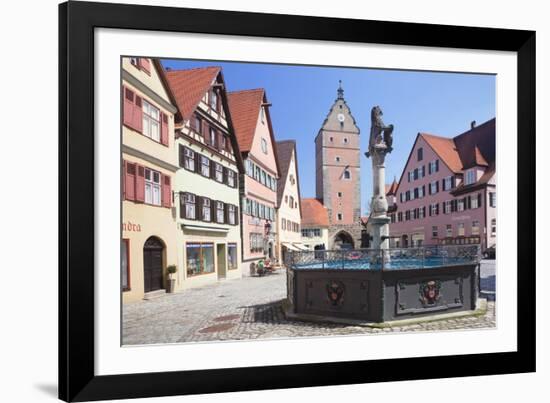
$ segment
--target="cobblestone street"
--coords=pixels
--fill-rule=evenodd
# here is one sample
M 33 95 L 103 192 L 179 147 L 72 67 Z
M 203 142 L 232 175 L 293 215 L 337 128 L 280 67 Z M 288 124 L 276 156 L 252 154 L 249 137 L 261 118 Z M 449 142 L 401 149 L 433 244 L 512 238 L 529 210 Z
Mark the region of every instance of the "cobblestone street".
M 450 319 L 382 329 L 329 323 L 317 323 L 289 320 L 285 318 L 282 308 L 282 302 L 286 295 L 285 272 L 281 272 L 263 277 L 246 277 L 242 279 L 225 281 L 215 284 L 171 294 L 152 300 L 125 305 L 123 309 L 123 344 L 128 345 L 247 339 L 360 334 L 388 332 L 431 331 L 463 329 L 474 329 L 495 327 L 495 306 L 493 301 L 489 301 L 487 312 L 484 316 Z

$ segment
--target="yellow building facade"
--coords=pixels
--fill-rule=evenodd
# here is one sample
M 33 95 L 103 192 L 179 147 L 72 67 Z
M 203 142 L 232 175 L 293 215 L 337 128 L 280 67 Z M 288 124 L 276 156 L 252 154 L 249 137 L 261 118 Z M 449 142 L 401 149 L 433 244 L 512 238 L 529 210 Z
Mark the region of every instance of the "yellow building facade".
M 177 264 L 176 225 L 172 188 L 177 168 L 174 134 L 174 117 L 177 112 L 162 77 L 162 67 L 154 60 L 142 58 L 123 58 L 122 63 L 122 100 L 123 105 L 122 128 L 122 231 L 121 254 L 121 283 L 123 303 L 135 301 L 165 292 L 168 276 L 165 268 L 171 264 Z

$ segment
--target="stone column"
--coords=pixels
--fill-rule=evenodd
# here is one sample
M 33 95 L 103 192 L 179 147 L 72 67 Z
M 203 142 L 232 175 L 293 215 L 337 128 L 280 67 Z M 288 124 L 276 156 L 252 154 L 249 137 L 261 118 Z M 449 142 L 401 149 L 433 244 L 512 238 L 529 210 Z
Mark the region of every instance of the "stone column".
M 372 249 L 389 249 L 389 225 L 390 219 L 387 215 L 388 205 L 385 193 L 385 156 L 387 152 L 386 147 L 376 146 L 371 149 L 370 155 L 372 160 L 373 178 L 373 195 L 371 201 L 371 215 L 369 219 L 373 232 Z

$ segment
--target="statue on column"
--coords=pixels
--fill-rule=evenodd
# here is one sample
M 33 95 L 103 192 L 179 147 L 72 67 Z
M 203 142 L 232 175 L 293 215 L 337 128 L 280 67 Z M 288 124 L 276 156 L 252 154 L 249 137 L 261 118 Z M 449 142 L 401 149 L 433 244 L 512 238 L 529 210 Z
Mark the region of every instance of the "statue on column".
M 385 192 L 385 156 L 392 151 L 394 125 L 391 124 L 386 126 L 382 120 L 383 113 L 379 106 L 374 106 L 371 111 L 371 128 L 368 151 L 365 154 L 367 158 L 371 158 L 372 162 L 373 186 L 373 192 L 370 206 L 371 212 L 369 220 L 373 232 L 372 245 L 372 249 L 378 249 L 387 250 L 389 246 L 389 225 L 390 219 L 387 215 L 388 205 Z M 385 256 L 386 262 L 390 256 Z
M 392 150 L 393 138 L 392 134 L 394 129 L 393 124 L 386 126 L 381 117 L 383 113 L 379 106 L 374 106 L 371 111 L 371 129 L 369 141 L 369 149 L 366 154 L 367 157 L 370 157 L 374 150 L 380 150 L 384 149 L 385 153 L 390 153 Z

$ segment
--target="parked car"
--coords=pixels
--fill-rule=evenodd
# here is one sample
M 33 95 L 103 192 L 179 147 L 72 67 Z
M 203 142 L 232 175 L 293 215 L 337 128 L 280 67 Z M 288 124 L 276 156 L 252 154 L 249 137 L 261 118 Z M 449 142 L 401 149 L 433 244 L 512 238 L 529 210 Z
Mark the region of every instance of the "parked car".
M 485 250 L 483 253 L 483 257 L 487 259 L 495 259 L 496 255 L 496 245 L 493 245 Z

